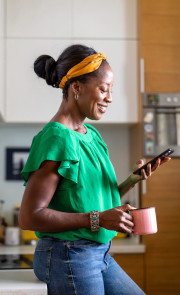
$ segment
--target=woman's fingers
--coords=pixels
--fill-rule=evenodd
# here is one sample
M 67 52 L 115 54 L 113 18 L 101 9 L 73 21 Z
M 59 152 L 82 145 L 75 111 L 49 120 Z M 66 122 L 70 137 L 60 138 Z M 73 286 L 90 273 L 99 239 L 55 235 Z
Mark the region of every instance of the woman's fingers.
M 171 160 L 171 158 L 170 157 L 166 157 L 162 160 L 161 161 L 160 165 L 161 165 Z
M 129 227 L 133 228 L 134 227 L 134 223 L 132 221 L 126 220 L 122 223 Z
M 155 165 L 153 165 L 151 170 L 152 170 L 153 173 L 161 164 L 161 159 L 160 158 L 156 161 Z
M 134 231 L 130 228 L 129 228 L 123 224 L 122 224 L 120 228 L 119 232 L 128 233 L 130 234 Z
M 132 182 L 135 183 L 139 182 L 141 180 L 147 180 L 159 167 L 161 165 L 171 160 L 171 158 L 170 157 L 166 157 L 162 160 L 159 158 L 153 166 L 151 168 L 151 164 L 148 164 L 146 170 L 145 169 L 141 169 L 141 174 L 139 175 L 133 174 L 132 172 L 131 176 Z M 134 172 L 137 168 L 143 167 L 144 163 L 143 159 L 141 159 L 137 161 L 135 167 L 133 169 Z
M 123 211 L 125 212 L 130 210 L 137 209 L 129 204 L 126 204 L 118 207 L 116 207 Z M 128 213 L 128 215 L 129 215 L 129 214 Z
M 100 212 L 99 215 L 100 226 L 110 230 L 114 230 L 118 232 L 124 231 L 128 233 L 131 233 L 134 226 L 133 219 L 133 217 L 125 211 L 136 209 L 128 204 L 125 205 L 121 206 L 115 208 Z
M 144 165 L 144 160 L 143 159 L 139 159 L 136 163 L 136 167 L 137 165 L 136 169 L 142 167 L 140 166 Z
M 120 222 L 119 225 L 119 230 L 124 232 L 131 233 L 132 233 L 132 228 L 134 227 L 133 218 L 129 213 L 127 213 L 124 211 L 122 210 L 126 210 L 127 212 L 127 208 L 129 210 L 133 210 L 131 209 L 135 207 L 133 207 L 128 204 L 127 204 L 123 206 L 121 206 Z
M 121 218 L 121 223 L 123 223 L 128 226 L 131 227 L 135 226 L 134 225 L 132 216 L 129 214 L 125 213 Z
M 121 232 L 122 231 L 130 234 L 131 233 L 132 233 L 134 225 L 132 216 L 130 214 L 126 213 L 125 212 L 121 219 L 121 222 L 119 224 L 119 230 L 117 230 Z

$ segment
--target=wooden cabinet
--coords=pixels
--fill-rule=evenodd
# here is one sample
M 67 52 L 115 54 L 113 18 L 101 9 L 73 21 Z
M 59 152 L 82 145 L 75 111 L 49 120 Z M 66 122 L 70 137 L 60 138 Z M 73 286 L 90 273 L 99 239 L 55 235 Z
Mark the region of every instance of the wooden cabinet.
M 149 1 L 141 0 L 140 5 L 141 9 L 140 14 L 140 25 L 141 31 L 140 40 L 141 40 L 140 44 L 141 58 L 144 58 L 145 68 L 145 92 L 180 92 L 180 44 L 179 40 L 180 32 L 180 4 L 179 0 L 170 1 L 172 0 L 163 1 L 163 0 L 156 1 L 156 0 Z
M 144 254 L 145 266 L 145 277 L 146 287 L 145 291 L 147 295 L 159 295 L 180 294 L 180 282 L 179 278 L 180 274 L 179 266 L 180 256 L 180 216 L 179 212 L 180 208 L 180 189 L 179 172 L 180 158 L 173 158 L 170 162 L 165 164 L 148 179 L 146 183 L 147 194 L 141 193 L 141 207 L 155 206 L 157 215 L 158 230 L 157 234 L 144 236 L 143 241 L 146 247 L 146 253 Z M 180 30 L 180 0 L 153 0 L 149 1 L 145 0 L 139 0 L 139 26 L 140 30 L 139 39 L 139 56 L 144 59 L 145 81 L 145 92 L 180 92 L 180 44 L 179 40 Z M 140 125 L 132 128 L 131 144 L 133 159 L 143 155 L 142 126 Z M 140 93 L 140 104 L 142 104 L 142 97 Z
M 147 193 L 142 196 L 142 207 L 155 206 L 156 210 L 158 227 L 158 231 L 156 234 L 152 235 L 143 236 L 143 241 L 146 246 L 145 262 L 146 268 L 145 277 L 146 283 L 146 289 L 147 295 L 167 295 L 171 294 L 176 295 L 180 294 L 180 284 L 179 280 L 180 274 L 179 264 L 180 258 L 180 214 L 179 216 L 180 208 L 180 186 L 179 175 L 180 159 L 173 159 L 168 163 L 164 164 L 151 178 L 147 180 Z
M 71 0 L 66 1 L 58 0 L 29 1 L 17 0 L 7 0 L 7 17 L 6 21 L 7 33 L 7 43 L 6 48 L 7 52 L 6 65 L 6 122 L 46 122 L 52 117 L 59 107 L 61 100 L 61 90 L 50 87 L 42 79 L 38 79 L 33 70 L 33 62 L 40 54 L 47 54 L 51 55 L 56 59 L 65 48 L 73 43 L 79 43 L 91 46 L 107 55 L 115 75 L 113 91 L 113 103 L 110 105 L 107 113 L 100 122 L 103 123 L 136 123 L 138 120 L 137 99 L 138 93 L 138 62 L 137 50 L 138 46 L 137 35 L 137 21 L 136 0 L 114 0 L 113 5 L 111 1 L 93 0 L 89 3 L 81 0 Z
M 135 282 L 144 292 L 145 290 L 145 269 L 144 258 L 144 254 L 117 254 L 113 256 L 113 257 L 120 266 Z

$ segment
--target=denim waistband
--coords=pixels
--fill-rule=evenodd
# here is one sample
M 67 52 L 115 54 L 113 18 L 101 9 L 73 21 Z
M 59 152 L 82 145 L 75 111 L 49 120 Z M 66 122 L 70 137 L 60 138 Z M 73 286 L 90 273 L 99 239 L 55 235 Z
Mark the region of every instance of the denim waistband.
M 55 243 L 60 243 L 65 245 L 74 247 L 79 246 L 99 246 L 104 247 L 104 248 L 109 250 L 111 245 L 111 241 L 106 244 L 102 244 L 98 242 L 90 240 L 85 239 L 81 239 L 72 241 L 66 240 L 62 240 L 58 238 L 50 236 L 46 236 L 40 239 L 43 240 L 49 240 Z

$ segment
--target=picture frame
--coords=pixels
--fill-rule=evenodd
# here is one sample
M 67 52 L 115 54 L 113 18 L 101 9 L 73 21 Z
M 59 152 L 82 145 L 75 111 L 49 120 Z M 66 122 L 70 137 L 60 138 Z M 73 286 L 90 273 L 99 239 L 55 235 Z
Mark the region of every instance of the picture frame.
M 7 147 L 6 150 L 6 180 L 23 180 L 20 173 L 24 166 L 27 160 L 29 154 L 30 148 L 28 147 Z

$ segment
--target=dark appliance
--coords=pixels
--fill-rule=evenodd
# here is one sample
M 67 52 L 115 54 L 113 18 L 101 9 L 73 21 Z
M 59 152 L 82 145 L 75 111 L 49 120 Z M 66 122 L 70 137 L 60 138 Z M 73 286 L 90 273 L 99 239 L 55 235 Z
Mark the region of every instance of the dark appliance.
M 175 151 L 172 157 L 180 157 L 180 93 L 143 93 L 143 127 L 144 149 L 144 157 L 151 157 L 156 155 L 169 148 L 173 148 Z

